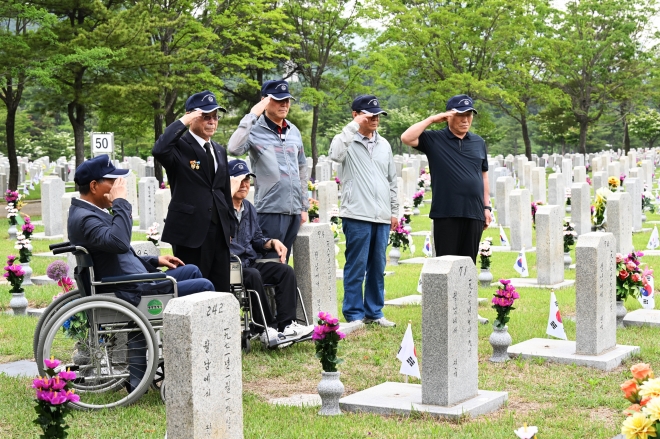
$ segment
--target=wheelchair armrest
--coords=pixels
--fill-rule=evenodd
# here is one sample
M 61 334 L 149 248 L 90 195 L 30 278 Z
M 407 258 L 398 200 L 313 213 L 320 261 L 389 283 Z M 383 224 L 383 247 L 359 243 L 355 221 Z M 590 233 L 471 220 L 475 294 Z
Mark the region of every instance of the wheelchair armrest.
M 55 255 L 63 253 L 73 252 L 77 250 L 77 247 L 75 246 L 64 246 L 66 247 L 61 247 L 53 249 L 53 254 Z
M 257 259 L 256 258 L 255 263 L 259 264 L 266 263 L 281 263 L 281 260 L 278 258 L 260 258 L 262 259 Z
M 147 281 L 158 280 L 167 278 L 167 275 L 164 271 L 159 273 L 152 273 L 136 274 L 117 276 L 105 277 L 101 279 L 101 283 L 117 283 L 121 282 L 142 281 Z
M 49 249 L 52 250 L 63 247 L 67 247 L 70 246 L 70 242 L 68 240 L 67 242 L 63 242 L 49 245 Z

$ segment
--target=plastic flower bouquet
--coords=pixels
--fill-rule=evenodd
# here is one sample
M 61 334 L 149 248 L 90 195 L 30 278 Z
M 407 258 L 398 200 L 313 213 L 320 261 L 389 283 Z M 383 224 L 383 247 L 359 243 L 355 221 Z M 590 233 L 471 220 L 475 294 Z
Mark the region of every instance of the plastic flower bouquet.
M 647 211 L 654 213 L 655 211 L 655 207 L 653 203 L 653 196 L 650 191 L 644 191 L 642 194 L 642 212 Z
M 22 263 L 26 263 L 30 262 L 32 254 L 30 248 L 30 239 L 26 238 L 22 233 L 16 235 L 17 240 L 14 246 L 15 249 L 19 250 L 19 261 Z
M 424 191 L 417 191 L 413 196 L 413 204 L 414 208 L 418 208 L 423 202 L 424 196 Z
M 401 218 L 398 225 L 394 230 L 390 231 L 389 244 L 396 248 L 401 248 L 404 250 L 408 249 L 410 243 L 409 232 L 405 230 L 404 226 L 406 222 L 405 218 Z
M 65 438 L 68 436 L 68 427 L 65 418 L 71 411 L 67 404 L 69 402 L 78 402 L 80 398 L 71 387 L 71 382 L 76 379 L 76 372 L 68 370 L 55 371 L 60 365 L 60 361 L 52 358 L 49 360 L 44 360 L 46 367 L 46 376 L 37 378 L 33 380 L 32 388 L 36 390 L 36 405 L 35 410 L 37 414 L 37 418 L 32 422 L 41 428 L 44 434 L 39 437 L 48 439 Z
M 621 182 L 620 181 L 619 179 L 613 176 L 612 176 L 608 178 L 608 186 L 609 190 L 614 191 L 619 187 Z
M 32 234 L 33 233 L 35 228 L 31 221 L 30 217 L 26 215 L 24 218 L 24 223 L 22 227 L 22 231 L 24 236 L 28 239 L 30 239 Z
M 544 202 L 539 200 L 535 202 L 532 202 L 531 204 L 531 208 L 532 222 L 535 227 L 535 216 L 538 209 L 538 206 L 540 206 L 544 205 Z
M 509 320 L 509 315 L 510 311 L 514 310 L 513 305 L 515 300 L 520 297 L 515 288 L 510 282 L 510 280 L 501 279 L 498 288 L 494 294 L 492 301 L 492 307 L 497 311 L 497 317 L 494 322 L 494 327 L 499 328 L 504 328 Z
M 492 237 L 489 237 L 479 244 L 480 269 L 488 269 L 491 264 L 490 258 L 492 255 L 491 244 L 492 246 Z
M 564 235 L 563 239 L 564 253 L 570 252 L 572 246 L 576 245 L 576 240 L 577 234 L 574 228 L 574 224 L 569 222 L 564 223 L 563 231 Z
M 312 334 L 312 338 L 315 342 L 316 350 L 316 357 L 320 360 L 324 372 L 337 372 L 337 365 L 344 361 L 337 357 L 338 342 L 345 338 L 345 334 L 339 331 L 339 323 L 338 319 L 333 317 L 330 313 L 323 312 L 319 312 L 318 317 L 318 327 L 316 325 Z
M 313 179 L 312 180 L 308 180 L 308 191 L 313 191 L 317 190 L 318 186 L 318 183 L 315 183 Z
M 309 202 L 310 206 L 308 212 L 309 215 L 318 215 L 319 208 L 319 204 L 318 200 L 311 198 L 309 198 Z
M 569 206 L 571 205 L 571 190 L 570 188 L 566 188 L 565 191 L 566 205 Z
M 146 235 L 147 235 L 147 240 L 151 242 L 156 246 L 160 245 L 159 244 L 160 236 L 158 231 L 159 223 L 155 222 L 149 227 L 148 227 Z
M 626 257 L 619 253 L 616 254 L 616 268 L 617 272 L 616 281 L 616 294 L 617 300 L 625 301 L 628 296 L 639 297 L 640 293 L 640 287 L 646 287 L 647 281 L 640 267 L 641 264 L 639 259 L 643 256 L 643 252 L 633 252 Z
M 607 203 L 607 199 L 612 193 L 609 189 L 605 188 L 599 188 L 596 192 L 594 204 L 594 209 L 592 219 L 593 224 L 597 227 L 602 227 L 604 223 L 605 219 L 605 212 Z
M 425 171 L 424 169 L 420 170 L 420 176 L 418 179 L 418 187 L 424 189 L 430 187 L 431 179 L 430 174 Z
M 16 264 L 16 256 L 12 255 L 7 255 L 7 265 L 4 267 L 5 271 L 4 276 L 12 287 L 9 291 L 13 294 L 21 293 L 24 291 L 21 287 L 24 277 L 25 273 L 23 269 L 20 265 Z
M 623 422 L 621 428 L 621 433 L 628 439 L 642 439 L 657 437 L 660 433 L 660 379 L 654 377 L 654 373 L 649 364 L 639 363 L 631 367 L 632 379 L 627 380 L 620 385 L 626 399 L 632 403 L 624 412 L 628 417 Z

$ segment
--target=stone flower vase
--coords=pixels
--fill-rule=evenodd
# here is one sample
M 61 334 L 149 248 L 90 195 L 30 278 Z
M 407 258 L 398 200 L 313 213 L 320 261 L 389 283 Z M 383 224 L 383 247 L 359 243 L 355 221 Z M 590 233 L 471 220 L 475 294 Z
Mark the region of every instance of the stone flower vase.
M 616 303 L 616 318 L 617 328 L 624 328 L 623 320 L 626 314 L 627 314 L 627 310 L 624 305 L 624 301 L 622 300 L 617 300 Z
M 568 213 L 572 212 L 571 211 L 571 205 L 566 205 L 565 211 Z
M 10 240 L 16 240 L 17 232 L 17 228 L 16 224 L 11 224 L 8 229 L 9 237 Z
M 31 276 L 33 272 L 33 271 L 28 262 L 22 263 L 21 261 L 20 265 L 22 266 L 24 272 L 25 272 L 22 284 L 22 286 L 30 286 L 35 284 L 31 282 Z
M 489 361 L 499 363 L 509 361 L 508 348 L 512 343 L 512 339 L 508 331 L 508 325 L 501 329 L 493 325 L 493 331 L 488 339 L 493 349 L 493 354 Z
M 478 279 L 482 287 L 489 287 L 493 280 L 493 274 L 491 273 L 489 268 L 483 269 L 485 268 L 481 268 L 481 270 L 479 274 L 478 275 Z
M 340 379 L 340 372 L 322 372 L 322 378 L 317 387 L 317 389 L 322 401 L 322 405 L 318 414 L 321 415 L 328 416 L 341 415 L 342 413 L 339 406 L 339 400 L 344 392 L 344 386 Z
M 17 291 L 11 290 L 10 291 L 12 294 L 12 298 L 9 303 L 9 304 L 13 311 L 14 315 L 26 315 L 27 313 L 28 302 L 24 295 L 24 291 L 21 287 Z
M 647 218 L 644 212 L 642 212 L 641 218 L 642 222 L 646 222 L 647 220 Z
M 393 265 L 399 265 L 399 263 L 398 262 L 401 256 L 401 253 L 398 247 L 394 247 L 390 250 L 389 254 L 390 264 Z
M 418 207 L 415 207 L 413 210 L 413 215 L 420 215 L 420 211 Z
M 565 252 L 564 255 L 564 265 L 565 269 L 568 269 L 570 266 L 572 262 L 572 259 L 570 255 L 570 252 Z

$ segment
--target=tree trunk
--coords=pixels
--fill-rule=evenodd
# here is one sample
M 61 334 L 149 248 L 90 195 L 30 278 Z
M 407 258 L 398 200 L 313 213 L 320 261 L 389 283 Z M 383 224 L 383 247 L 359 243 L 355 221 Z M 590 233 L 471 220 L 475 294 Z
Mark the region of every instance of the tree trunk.
M 317 136 L 318 124 L 320 108 L 318 104 L 313 107 L 313 116 L 311 132 L 311 140 L 312 158 L 313 160 L 311 178 L 317 179 L 315 174 L 318 157 Z
M 521 117 L 521 127 L 522 135 L 525 147 L 525 154 L 528 161 L 532 160 L 531 144 L 531 140 L 530 140 L 528 128 L 526 116 L 523 114 Z
M 629 129 L 626 116 L 623 119 L 623 143 L 625 154 L 627 155 L 630 150 L 630 142 Z
M 588 126 L 588 121 L 586 116 L 580 120 L 579 119 L 580 131 L 578 150 L 580 154 L 586 154 L 586 141 Z
M 154 114 L 154 141 L 157 141 L 163 132 L 163 115 L 160 110 L 160 102 L 153 102 Z M 160 186 L 163 181 L 163 176 L 162 165 L 158 161 L 154 159 L 154 165 L 155 177 L 158 181 Z
M 6 135 L 7 149 L 10 166 L 10 173 L 8 183 L 8 189 L 13 190 L 17 190 L 18 180 L 18 175 L 17 156 L 15 140 L 15 125 L 17 106 L 12 104 L 13 105 L 7 105 L 7 114 L 5 126 L 6 126 Z
M 84 162 L 84 141 L 85 133 L 84 129 L 85 117 L 85 106 L 79 103 L 74 100 L 67 105 L 67 113 L 74 132 L 75 155 L 76 161 L 76 168 Z

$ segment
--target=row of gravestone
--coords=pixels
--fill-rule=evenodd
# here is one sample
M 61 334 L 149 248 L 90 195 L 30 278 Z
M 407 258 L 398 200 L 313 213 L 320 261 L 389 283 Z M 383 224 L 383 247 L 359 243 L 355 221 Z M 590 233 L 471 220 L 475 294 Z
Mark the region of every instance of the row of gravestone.
M 473 417 L 496 410 L 508 399 L 508 392 L 479 390 L 476 268 L 469 258 L 454 256 L 427 259 L 422 271 L 423 294 L 422 319 L 422 385 L 387 382 L 342 398 L 339 405 L 346 411 L 386 414 L 401 414 L 422 411 L 438 417 L 458 419 L 467 415 Z M 243 438 L 243 412 L 239 314 L 238 303 L 231 294 L 208 292 L 171 300 L 164 313 L 164 342 L 167 429 L 168 439 L 227 438 Z M 611 233 L 590 233 L 579 237 L 576 253 L 577 264 L 576 283 L 576 342 L 539 339 L 528 340 L 511 347 L 508 354 L 543 358 L 561 363 L 585 365 L 608 371 L 616 367 L 626 358 L 640 351 L 638 347 L 616 345 L 615 284 L 615 261 L 614 238 Z M 311 241 L 324 234 L 321 225 L 306 225 L 303 232 Z M 307 269 L 325 265 L 327 261 L 316 259 Z M 322 310 L 336 310 L 336 304 L 320 304 Z M 319 257 L 313 247 L 305 256 Z M 335 279 L 327 279 L 333 285 Z

